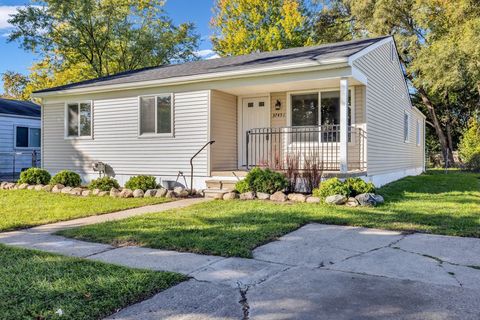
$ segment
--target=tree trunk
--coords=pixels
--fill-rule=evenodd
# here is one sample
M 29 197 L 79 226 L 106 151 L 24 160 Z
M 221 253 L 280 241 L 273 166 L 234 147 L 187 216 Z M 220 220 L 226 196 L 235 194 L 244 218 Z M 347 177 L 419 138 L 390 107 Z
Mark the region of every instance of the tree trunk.
M 442 153 L 445 161 L 448 161 L 448 166 L 454 165 L 454 160 L 453 153 L 450 147 L 449 148 L 449 143 L 443 131 L 439 121 L 435 112 L 435 108 L 433 104 L 428 97 L 424 89 L 422 88 L 418 88 L 418 92 L 420 96 L 430 115 L 431 120 L 436 133 L 440 143 L 442 149 Z

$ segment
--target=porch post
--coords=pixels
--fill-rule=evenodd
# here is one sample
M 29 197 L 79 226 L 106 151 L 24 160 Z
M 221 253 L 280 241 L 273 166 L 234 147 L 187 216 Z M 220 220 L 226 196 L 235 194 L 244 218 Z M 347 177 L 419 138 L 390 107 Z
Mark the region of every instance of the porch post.
M 340 150 L 339 154 L 340 166 L 340 173 L 348 173 L 348 98 L 349 94 L 348 87 L 348 78 L 341 78 L 340 81 Z

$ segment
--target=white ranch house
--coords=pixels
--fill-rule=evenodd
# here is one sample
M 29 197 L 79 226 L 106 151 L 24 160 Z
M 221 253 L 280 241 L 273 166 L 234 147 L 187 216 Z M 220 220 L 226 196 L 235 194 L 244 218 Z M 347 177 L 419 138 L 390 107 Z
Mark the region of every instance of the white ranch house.
M 75 170 L 87 181 L 98 176 L 91 168 L 96 160 L 108 164 L 110 171 L 122 184 L 132 175 L 144 174 L 156 176 L 160 180 L 174 180 L 180 170 L 190 179 L 190 158 L 207 143 L 213 140 L 194 160 L 194 188 L 204 188 L 206 184 L 225 183 L 236 179 L 252 166 L 268 166 L 285 170 L 294 157 L 301 167 L 313 158 L 320 163 L 326 176 L 358 176 L 381 185 L 406 176 L 419 174 L 425 170 L 425 117 L 411 103 L 393 39 L 390 36 L 224 58 L 144 69 L 36 92 L 34 96 L 42 100 L 42 166 L 52 173 L 65 169 Z

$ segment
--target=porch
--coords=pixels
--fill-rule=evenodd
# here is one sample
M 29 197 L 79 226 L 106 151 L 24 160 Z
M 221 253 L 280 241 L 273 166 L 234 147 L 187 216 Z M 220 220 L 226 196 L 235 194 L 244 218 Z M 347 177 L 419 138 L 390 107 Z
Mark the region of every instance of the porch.
M 363 175 L 367 170 L 366 147 L 367 143 L 365 105 L 366 85 L 352 77 L 298 82 L 289 82 L 272 85 L 257 85 L 253 87 L 241 87 L 211 91 L 211 139 L 217 142 L 211 146 L 210 161 L 210 172 L 212 177 L 229 176 L 232 171 L 234 176 L 253 167 L 267 167 L 283 171 L 295 169 L 302 171 L 315 169 L 321 171 L 324 176 L 335 176 L 342 177 Z

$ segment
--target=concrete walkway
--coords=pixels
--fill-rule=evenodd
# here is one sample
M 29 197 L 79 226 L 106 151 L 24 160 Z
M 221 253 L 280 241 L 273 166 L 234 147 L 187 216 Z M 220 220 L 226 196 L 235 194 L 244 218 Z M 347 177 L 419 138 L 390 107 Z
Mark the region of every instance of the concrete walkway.
M 362 228 L 309 224 L 275 241 L 254 250 L 254 259 L 227 258 L 136 247 L 115 247 L 62 238 L 49 234 L 62 227 L 55 224 L 22 231 L 0 234 L 0 242 L 29 248 L 33 248 L 126 266 L 157 270 L 174 271 L 189 275 L 191 279 L 156 295 L 149 299 L 121 310 L 110 319 L 302 319 L 480 319 L 480 239 L 418 234 L 404 234 L 397 232 Z M 187 206 L 197 200 L 183 200 L 168 205 Z M 65 227 L 79 224 L 71 221 Z M 85 224 L 99 222 L 88 220 Z

